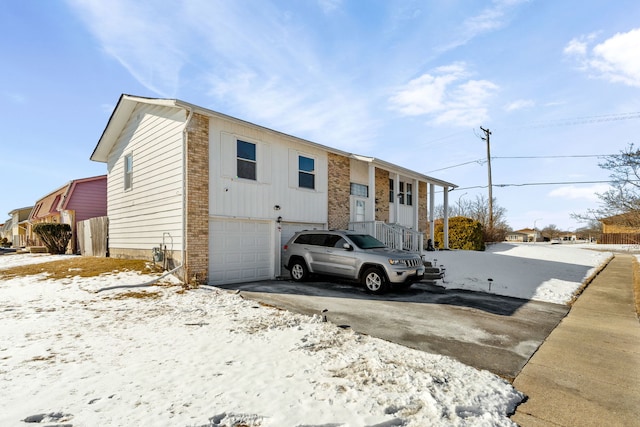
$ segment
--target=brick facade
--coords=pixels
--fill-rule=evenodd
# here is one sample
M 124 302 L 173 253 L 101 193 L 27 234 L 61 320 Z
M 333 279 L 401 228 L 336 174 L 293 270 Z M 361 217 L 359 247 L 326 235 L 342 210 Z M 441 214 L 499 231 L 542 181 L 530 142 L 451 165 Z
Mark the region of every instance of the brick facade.
M 425 238 L 428 233 L 429 229 L 428 224 L 428 213 L 427 202 L 428 184 L 425 182 L 419 182 L 418 194 L 417 198 L 418 202 L 418 231 L 425 233 Z
M 194 114 L 188 126 L 186 146 L 186 168 L 185 172 L 186 188 L 186 222 L 184 275 L 183 280 L 187 283 L 204 283 L 208 280 L 209 257 L 209 118 L 199 114 Z
M 380 221 L 389 222 L 389 172 L 383 169 L 375 168 L 375 198 L 376 202 L 375 211 L 375 220 Z
M 350 159 L 346 157 L 331 153 L 328 153 L 328 225 L 329 229 L 347 229 L 349 224 L 350 216 Z

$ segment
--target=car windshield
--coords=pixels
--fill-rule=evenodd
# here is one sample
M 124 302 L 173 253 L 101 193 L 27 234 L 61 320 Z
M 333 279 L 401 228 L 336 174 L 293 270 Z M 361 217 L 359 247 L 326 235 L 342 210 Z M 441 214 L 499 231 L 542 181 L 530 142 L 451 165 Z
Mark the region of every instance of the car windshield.
M 362 249 L 386 248 L 386 246 L 381 242 L 375 238 L 369 235 L 363 235 L 349 234 L 348 236 L 353 242 L 357 246 Z

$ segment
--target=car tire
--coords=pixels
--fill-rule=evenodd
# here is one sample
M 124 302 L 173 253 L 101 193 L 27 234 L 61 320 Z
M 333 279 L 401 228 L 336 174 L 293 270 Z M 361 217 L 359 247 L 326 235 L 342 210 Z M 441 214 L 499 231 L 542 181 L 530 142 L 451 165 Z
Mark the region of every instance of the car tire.
M 362 282 L 368 292 L 375 294 L 381 294 L 385 292 L 387 288 L 386 278 L 384 274 L 380 269 L 375 267 L 366 269 L 362 277 Z
M 308 269 L 304 261 L 298 260 L 292 260 L 290 266 L 290 275 L 294 281 L 299 282 L 305 281 L 308 277 Z

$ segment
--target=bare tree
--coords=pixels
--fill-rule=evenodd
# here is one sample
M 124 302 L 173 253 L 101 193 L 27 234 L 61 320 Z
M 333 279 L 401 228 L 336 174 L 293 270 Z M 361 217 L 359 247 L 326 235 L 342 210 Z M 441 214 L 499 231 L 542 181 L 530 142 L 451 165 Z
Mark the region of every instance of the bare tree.
M 495 197 L 493 201 L 493 227 L 489 224 L 490 220 L 488 198 L 483 195 L 477 195 L 475 200 L 463 200 L 459 199 L 457 203 L 452 204 L 449 208 L 449 217 L 461 216 L 473 219 L 481 223 L 483 228 L 485 242 L 492 242 L 503 241 L 510 230 L 506 220 L 506 208 L 497 205 Z M 438 205 L 435 209 L 434 215 L 438 218 L 444 218 L 444 205 Z
M 559 237 L 562 233 L 562 231 L 554 224 L 549 224 L 541 230 L 541 235 L 546 239 L 551 240 Z
M 606 156 L 599 166 L 610 172 L 611 188 L 603 193 L 596 193 L 601 202 L 598 208 L 589 210 L 585 213 L 570 215 L 576 220 L 589 223 L 596 220 L 622 214 L 626 214 L 619 219 L 626 225 L 633 226 L 640 224 L 640 149 L 635 148 L 632 143 L 619 154 Z

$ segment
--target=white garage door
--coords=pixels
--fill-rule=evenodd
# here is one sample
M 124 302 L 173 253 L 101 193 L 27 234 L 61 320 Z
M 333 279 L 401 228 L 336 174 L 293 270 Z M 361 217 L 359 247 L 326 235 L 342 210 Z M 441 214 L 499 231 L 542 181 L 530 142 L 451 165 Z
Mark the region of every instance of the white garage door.
M 272 223 L 265 221 L 231 220 L 213 219 L 210 224 L 210 238 L 209 283 L 213 285 L 244 282 L 258 280 L 267 280 L 273 278 L 273 264 Z
M 282 225 L 280 246 L 281 256 L 280 276 L 284 278 L 289 278 L 290 276 L 289 271 L 285 268 L 283 263 L 284 255 L 282 252 L 282 248 L 295 233 L 299 231 L 307 230 L 320 229 L 324 229 L 323 224 L 305 223 L 291 223 L 283 222 Z

